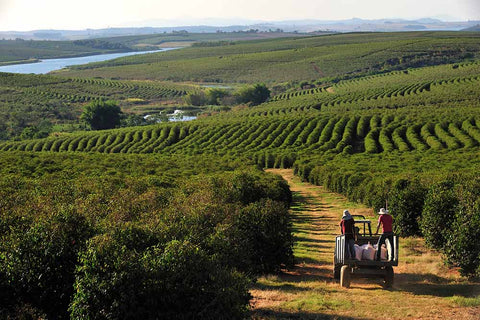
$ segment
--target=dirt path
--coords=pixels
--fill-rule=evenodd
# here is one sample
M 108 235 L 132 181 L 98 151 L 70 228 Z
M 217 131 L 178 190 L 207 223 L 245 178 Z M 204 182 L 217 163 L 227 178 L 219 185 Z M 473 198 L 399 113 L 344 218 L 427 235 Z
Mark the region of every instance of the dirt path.
M 400 264 L 395 270 L 395 284 L 392 290 L 382 290 L 380 279 L 353 279 L 350 289 L 341 288 L 332 278 L 332 261 L 335 235 L 339 232 L 338 224 L 343 209 L 349 209 L 352 214 L 362 214 L 373 217 L 372 210 L 349 202 L 341 196 L 326 191 L 321 187 L 302 182 L 289 170 L 280 169 L 269 171 L 283 176 L 289 183 L 294 195 L 292 210 L 296 243 L 294 249 L 296 260 L 296 267 L 279 275 L 260 278 L 252 291 L 252 319 L 464 319 L 480 319 L 480 286 L 462 279 L 456 272 L 450 271 L 443 266 L 439 255 L 424 248 L 422 239 L 402 239 L 400 249 Z
M 317 65 L 315 62 L 311 62 L 311 65 L 316 72 L 321 76 L 319 77 L 324 77 L 324 73 L 321 70 Z

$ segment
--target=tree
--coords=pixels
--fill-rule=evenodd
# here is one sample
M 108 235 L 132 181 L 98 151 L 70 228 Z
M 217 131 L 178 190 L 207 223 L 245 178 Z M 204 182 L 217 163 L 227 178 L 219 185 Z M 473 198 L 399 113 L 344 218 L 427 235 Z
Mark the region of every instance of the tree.
M 221 103 L 221 99 L 229 94 L 226 90 L 219 88 L 208 88 L 205 93 L 207 101 L 206 100 L 207 104 L 212 105 L 220 105 Z
M 141 126 L 149 124 L 146 119 L 142 116 L 137 114 L 126 114 L 128 115 L 124 115 L 121 120 L 121 126 L 126 127 Z
M 96 100 L 85 106 L 84 110 L 80 118 L 87 123 L 94 130 L 101 130 L 114 128 L 120 124 L 121 115 L 122 113 L 120 108 L 115 101 L 110 101 Z
M 24 140 L 29 139 L 38 139 L 47 137 L 51 131 L 52 127 L 52 124 L 47 120 L 42 120 L 36 125 L 23 128 L 23 130 L 20 135 L 20 139 Z
M 257 105 L 267 101 L 270 96 L 270 91 L 265 84 L 256 84 L 252 86 L 248 86 L 241 88 L 236 94 L 238 103 L 249 103 L 252 105 Z
M 187 94 L 184 98 L 185 103 L 190 105 L 199 106 L 205 105 L 206 101 L 206 97 L 204 92 L 202 91 L 198 91 L 200 92 L 191 93 Z
M 44 138 L 48 136 L 49 132 L 48 130 L 40 128 L 36 126 L 31 126 L 29 127 L 25 127 L 20 135 L 20 139 L 24 140 L 29 139 L 35 139 Z

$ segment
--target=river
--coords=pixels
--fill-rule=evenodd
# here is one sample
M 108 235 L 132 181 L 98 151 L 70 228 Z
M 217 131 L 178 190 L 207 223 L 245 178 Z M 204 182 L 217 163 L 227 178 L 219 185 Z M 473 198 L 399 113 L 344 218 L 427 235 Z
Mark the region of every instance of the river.
M 0 67 L 0 72 L 4 72 L 28 74 L 32 73 L 35 74 L 45 74 L 52 71 L 64 68 L 68 66 L 86 64 L 92 62 L 98 62 L 128 56 L 172 50 L 177 48 L 163 48 L 163 49 L 151 51 L 142 51 L 118 53 L 103 54 L 70 58 L 48 59 L 41 60 L 40 62 L 32 63 L 9 65 Z

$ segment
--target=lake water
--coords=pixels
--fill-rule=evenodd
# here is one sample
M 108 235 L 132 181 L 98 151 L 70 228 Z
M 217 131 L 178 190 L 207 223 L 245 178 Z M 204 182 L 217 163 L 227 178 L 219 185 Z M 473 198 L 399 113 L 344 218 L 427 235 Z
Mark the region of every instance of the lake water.
M 171 117 L 170 115 L 169 120 L 171 122 L 182 122 L 189 121 L 197 119 L 197 117 L 195 116 L 191 116 L 175 117 Z
M 208 84 L 210 85 L 202 85 L 202 87 L 209 88 L 226 89 L 230 89 L 234 88 L 232 86 L 218 85 Z
M 41 60 L 40 62 L 34 63 L 19 64 L 3 66 L 0 67 L 0 72 L 4 72 L 28 74 L 32 73 L 35 74 L 45 74 L 52 71 L 61 69 L 69 66 L 109 60 L 121 57 L 135 55 L 166 51 L 175 49 L 177 48 L 163 48 L 165 49 L 150 51 L 142 51 L 132 52 L 116 53 L 87 56 L 70 58 L 48 59 Z

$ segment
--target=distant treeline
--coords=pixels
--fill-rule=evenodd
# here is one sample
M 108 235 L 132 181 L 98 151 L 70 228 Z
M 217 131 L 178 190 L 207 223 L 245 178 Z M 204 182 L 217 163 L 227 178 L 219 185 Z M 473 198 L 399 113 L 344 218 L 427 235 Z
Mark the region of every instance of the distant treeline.
M 191 45 L 194 47 L 215 47 L 231 45 L 235 45 L 237 43 L 233 41 L 214 41 L 210 42 L 206 41 L 201 41 L 203 42 L 196 42 Z
M 76 40 L 72 42 L 76 45 L 77 45 L 95 48 L 98 49 L 119 50 L 126 50 L 124 51 L 132 50 L 131 48 L 123 44 L 118 42 L 114 43 L 110 42 L 100 39 L 88 39 L 86 40 Z

